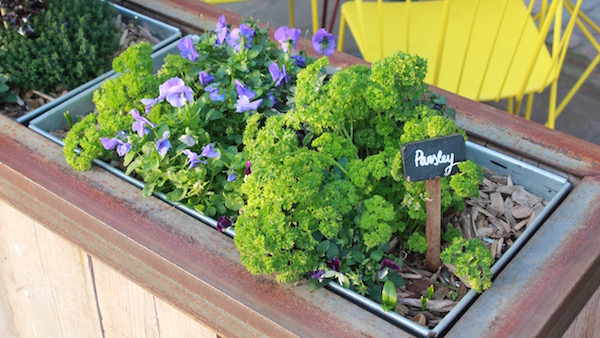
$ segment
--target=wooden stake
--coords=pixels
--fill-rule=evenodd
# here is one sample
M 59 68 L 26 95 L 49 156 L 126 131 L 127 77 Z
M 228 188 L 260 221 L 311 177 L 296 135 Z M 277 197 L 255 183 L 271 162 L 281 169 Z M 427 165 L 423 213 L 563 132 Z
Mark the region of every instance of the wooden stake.
M 2 20 L 5 31 L 9 29 L 8 24 L 4 19 L 3 17 L 6 15 L 6 11 L 4 7 L 0 7 L 0 15 L 2 16 Z
M 426 230 L 426 237 L 428 245 L 426 255 L 426 260 L 425 264 L 427 269 L 431 272 L 437 271 L 440 265 L 441 221 L 441 178 L 437 177 L 437 178 L 426 180 L 426 188 L 429 198 L 426 202 L 427 217 Z

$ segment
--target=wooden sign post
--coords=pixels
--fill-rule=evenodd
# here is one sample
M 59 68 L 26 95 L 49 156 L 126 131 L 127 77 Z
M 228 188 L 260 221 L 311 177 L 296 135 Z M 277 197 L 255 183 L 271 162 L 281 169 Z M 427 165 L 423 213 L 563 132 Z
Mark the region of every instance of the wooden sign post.
M 440 266 L 441 220 L 441 177 L 447 177 L 458 172 L 457 163 L 466 160 L 465 140 L 461 134 L 454 134 L 449 136 L 408 143 L 402 146 L 402 156 L 405 179 L 409 182 L 426 180 L 426 188 L 428 195 L 426 202 L 427 219 L 426 226 L 426 237 L 428 245 L 426 253 L 426 268 L 434 273 Z

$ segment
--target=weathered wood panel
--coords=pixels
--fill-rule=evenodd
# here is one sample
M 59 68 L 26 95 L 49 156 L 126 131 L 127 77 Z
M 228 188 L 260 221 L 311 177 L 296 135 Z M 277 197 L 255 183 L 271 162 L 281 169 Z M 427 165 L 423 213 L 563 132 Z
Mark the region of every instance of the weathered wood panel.
M 101 337 L 101 333 L 93 288 L 85 254 L 69 242 L 46 229 L 1 200 L 0 203 L 0 271 L 6 302 L 2 320 L 5 326 L 6 332 L 0 332 L 2 337 Z
M 563 337 L 567 338 L 574 337 L 591 338 L 596 337 L 600 337 L 600 289 L 598 289 L 590 299 L 578 316 L 572 323 L 568 330 L 564 333 Z
M 99 305 L 102 316 L 102 323 L 106 338 L 117 337 L 216 337 L 215 333 L 163 301 L 157 298 L 150 293 L 95 258 L 93 264 Z

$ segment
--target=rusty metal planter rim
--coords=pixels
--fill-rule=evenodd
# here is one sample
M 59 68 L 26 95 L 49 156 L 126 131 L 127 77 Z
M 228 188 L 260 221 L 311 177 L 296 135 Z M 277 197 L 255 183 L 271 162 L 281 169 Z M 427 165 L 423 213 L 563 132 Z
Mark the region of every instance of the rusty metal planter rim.
M 160 42 L 153 46 L 153 51 L 157 52 L 169 44 L 181 37 L 181 33 L 180 29 L 144 15 L 124 7 L 111 3 L 112 6 L 117 9 L 118 13 L 129 21 L 135 21 L 146 24 L 154 31 L 156 31 L 157 37 L 160 38 Z M 71 90 L 67 93 L 39 107 L 16 119 L 17 122 L 25 125 L 35 118 L 64 102 L 65 102 L 94 85 L 100 83 L 116 74 L 112 69 L 103 74 Z

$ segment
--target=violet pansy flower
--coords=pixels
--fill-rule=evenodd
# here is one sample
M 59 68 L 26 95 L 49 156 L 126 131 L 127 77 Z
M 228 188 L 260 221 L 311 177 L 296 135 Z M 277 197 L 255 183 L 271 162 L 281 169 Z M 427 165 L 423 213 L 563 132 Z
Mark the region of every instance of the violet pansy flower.
M 168 137 L 170 133 L 169 131 L 165 131 L 163 134 L 162 138 L 156 142 L 156 148 L 161 156 L 165 156 L 166 154 L 171 148 L 172 147 L 170 142 L 168 139 Z
M 199 74 L 199 78 L 200 84 L 204 87 L 213 82 L 215 78 L 211 75 L 208 73 L 204 71 L 200 71 Z
M 247 111 L 252 111 L 257 110 L 261 103 L 262 103 L 263 99 L 256 100 L 251 102 L 249 98 L 246 96 L 241 95 L 243 96 L 239 96 L 237 101 L 235 105 L 233 106 L 237 109 L 236 110 L 237 113 L 241 113 Z
M 269 92 L 267 95 L 267 96 L 272 103 L 272 106 L 270 107 L 276 107 L 278 105 L 278 101 L 275 97 L 272 92 Z
M 322 55 L 329 56 L 333 54 L 335 50 L 336 43 L 335 42 L 336 36 L 335 36 L 328 32 L 324 28 L 320 28 L 315 34 L 312 39 L 313 47 L 316 52 Z
M 387 269 L 391 269 L 397 272 L 400 272 L 401 270 L 400 266 L 395 262 L 393 260 L 385 258 L 382 262 L 380 269 L 378 271 L 378 277 L 379 279 L 383 279 L 387 274 Z
M 242 40 L 246 48 L 250 48 L 250 45 L 252 41 L 252 37 L 256 34 L 250 27 L 245 24 L 241 24 L 239 28 L 233 29 L 226 39 L 227 44 L 231 46 L 239 52 L 242 46 Z
M 145 113 L 148 114 L 154 105 L 158 103 L 160 99 L 156 98 L 144 98 L 142 99 L 141 100 L 142 104 L 144 104 L 145 108 Z
M 159 95 L 158 99 L 162 101 L 166 99 L 173 107 L 179 107 L 183 106 L 187 102 L 193 102 L 193 91 L 190 87 L 186 86 L 183 80 L 178 77 L 174 77 L 166 81 L 166 82 L 159 86 Z
M 181 55 L 183 58 L 187 58 L 192 61 L 195 61 L 198 57 L 199 56 L 194 47 L 194 44 L 191 38 L 187 37 L 184 37 L 178 44 L 178 48 L 180 51 Z
M 225 100 L 225 94 L 221 94 L 217 84 L 213 83 L 203 89 L 205 92 L 209 92 L 209 97 L 212 101 L 216 102 L 221 101 L 221 102 Z
M 193 152 L 188 149 L 186 149 L 182 151 L 188 158 L 186 165 L 189 164 L 189 168 L 187 169 L 191 169 L 194 167 L 199 163 L 201 163 L 206 164 L 207 162 L 198 158 L 200 156 L 199 155 Z
M 296 55 L 289 56 L 293 59 L 294 59 L 294 64 L 299 67 L 302 68 L 304 68 L 306 64 L 306 60 L 305 57 L 300 54 Z
M 190 147 L 194 146 L 196 143 L 196 141 L 193 136 L 187 134 L 185 135 L 180 136 L 179 141 L 180 141 Z
M 202 147 L 202 151 L 201 156 L 203 156 L 209 158 L 216 158 L 220 157 L 220 153 L 215 150 L 212 144 L 208 144 L 208 145 Z
M 148 125 L 154 129 L 155 125 L 151 123 L 148 119 L 140 115 L 140 113 L 135 109 L 131 109 L 130 114 L 135 120 L 132 125 L 132 130 L 137 132 L 140 137 L 142 137 L 150 133 L 149 129 L 144 126 Z
M 315 271 L 309 272 L 310 277 L 313 279 L 318 279 L 319 282 L 321 282 L 324 280 L 324 276 L 325 272 L 322 270 L 317 270 Z
M 275 84 L 276 87 L 281 85 L 282 83 L 283 82 L 288 83 L 290 79 L 290 78 L 287 73 L 285 66 L 285 64 L 283 65 L 281 70 L 276 62 L 272 62 L 269 66 L 268 68 L 273 80 L 273 81 L 277 82 Z
M 229 30 L 226 24 L 224 15 L 220 16 L 216 25 L 215 32 L 217 36 L 217 40 L 215 44 L 217 46 L 221 45 L 226 39 L 228 34 Z
M 255 110 L 259 107 L 263 100 L 264 99 L 260 99 L 252 102 L 250 100 L 254 98 L 256 95 L 252 90 L 248 88 L 242 83 L 238 80 L 235 80 L 236 87 L 236 91 L 238 95 L 238 99 L 234 107 L 236 108 L 236 112 L 240 113 L 242 112 Z
M 131 145 L 129 142 L 125 142 L 117 138 L 100 138 L 101 142 L 103 146 L 106 150 L 110 150 L 116 148 L 118 155 L 122 157 L 126 155 L 131 149 Z
M 281 44 L 281 47 L 284 52 L 288 52 L 290 49 L 295 50 L 299 39 L 301 35 L 301 29 L 289 28 L 286 26 L 282 26 L 276 30 L 274 34 L 274 38 Z
M 340 264 L 340 260 L 338 257 L 334 257 L 331 262 L 328 262 L 326 263 L 328 267 L 329 267 L 333 270 L 337 272 L 339 272 Z
M 232 173 L 227 176 L 227 181 L 230 182 L 235 182 L 237 177 L 236 173 Z
M 218 218 L 217 224 L 217 228 L 219 232 L 223 232 L 221 231 L 231 226 L 232 224 L 231 220 L 229 220 L 226 216 L 222 216 Z
M 250 175 L 252 173 L 251 168 L 251 161 L 247 161 L 246 164 L 245 175 Z

